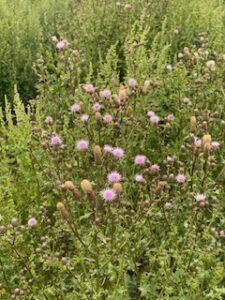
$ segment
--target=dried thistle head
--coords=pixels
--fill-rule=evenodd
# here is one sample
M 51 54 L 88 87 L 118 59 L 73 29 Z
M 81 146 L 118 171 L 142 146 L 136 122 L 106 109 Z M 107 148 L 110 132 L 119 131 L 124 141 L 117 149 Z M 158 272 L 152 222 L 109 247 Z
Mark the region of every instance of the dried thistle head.
M 206 143 L 212 144 L 211 143 L 212 140 L 211 135 L 207 134 L 205 135 L 204 135 L 202 139 L 203 144 L 203 148 Z
M 93 153 L 94 153 L 94 157 L 96 164 L 101 165 L 102 163 L 102 151 L 100 146 L 99 145 L 95 145 L 97 146 L 94 146 Z
M 60 212 L 63 218 L 63 219 L 68 220 L 69 218 L 69 214 L 67 210 L 62 202 L 58 202 L 56 206 L 57 208 Z
M 118 183 L 114 183 L 113 186 L 114 191 L 118 194 L 120 194 L 122 192 L 123 188 L 121 183 L 117 182 Z
M 84 179 L 83 181 L 82 179 L 81 186 L 82 190 L 86 193 L 88 194 L 93 192 L 92 184 L 88 180 Z
M 191 132 L 195 132 L 197 123 L 196 117 L 195 116 L 191 116 L 190 119 L 190 130 Z

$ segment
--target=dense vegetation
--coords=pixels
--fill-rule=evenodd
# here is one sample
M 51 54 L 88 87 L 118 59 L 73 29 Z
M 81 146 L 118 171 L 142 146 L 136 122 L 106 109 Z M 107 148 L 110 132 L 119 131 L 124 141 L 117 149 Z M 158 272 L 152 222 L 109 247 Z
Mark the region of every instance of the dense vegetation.
M 117 1 L 39 0 L 13 0 L 0 2 L 0 27 L 2 35 L 0 51 L 1 76 L 0 147 L 1 158 L 0 179 L 0 295 L 1 299 L 161 299 L 225 299 L 225 268 L 224 264 L 225 220 L 224 216 L 225 152 L 225 4 L 218 0 Z

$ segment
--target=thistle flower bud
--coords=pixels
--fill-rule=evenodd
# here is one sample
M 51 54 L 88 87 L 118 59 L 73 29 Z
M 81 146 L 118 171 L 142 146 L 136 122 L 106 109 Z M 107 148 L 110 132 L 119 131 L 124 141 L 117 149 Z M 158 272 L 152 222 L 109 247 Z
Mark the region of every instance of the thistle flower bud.
M 211 139 L 212 141 L 211 136 L 212 135 L 207 134 L 205 135 L 204 135 L 202 139 L 203 143 L 203 147 L 206 146 L 204 145 L 208 143 L 211 144 Z
M 96 147 L 95 145 L 93 150 L 94 154 L 94 158 L 97 165 L 101 165 L 102 163 L 102 151 L 100 146 L 96 145 Z
M 63 219 L 68 220 L 69 218 L 69 214 L 64 205 L 62 202 L 58 202 L 56 206 L 59 211 L 60 211 L 63 218 Z
M 94 199 L 94 192 L 92 186 L 92 185 L 89 180 L 84 179 L 83 181 L 82 179 L 81 186 L 82 190 L 90 197 L 88 198 Z
M 118 183 L 114 183 L 113 186 L 114 191 L 118 194 L 120 194 L 122 192 L 123 188 L 121 183 L 117 182 Z
M 97 123 L 100 127 L 102 124 L 102 116 L 100 112 L 96 112 L 95 114 L 95 118 L 97 122 Z
M 211 144 L 208 142 L 206 142 L 203 146 L 203 147 L 204 154 L 207 158 L 209 154 L 211 149 Z
M 66 181 L 65 183 L 61 185 L 61 188 L 65 191 L 72 191 L 74 196 L 77 198 L 81 197 L 80 196 L 80 193 L 78 189 L 74 184 L 72 181 Z
M 120 85 L 119 92 L 119 99 L 122 100 L 126 99 L 127 97 L 127 88 L 126 87 L 122 85 L 121 87 Z
M 190 130 L 191 132 L 195 132 L 196 128 L 197 121 L 195 116 L 191 116 L 190 121 Z

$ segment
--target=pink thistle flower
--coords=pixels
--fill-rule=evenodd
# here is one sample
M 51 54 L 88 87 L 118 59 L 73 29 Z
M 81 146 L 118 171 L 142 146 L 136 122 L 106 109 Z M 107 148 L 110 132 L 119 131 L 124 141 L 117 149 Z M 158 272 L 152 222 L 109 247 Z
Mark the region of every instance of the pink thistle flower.
M 174 161 L 173 157 L 169 156 L 167 156 L 166 159 L 167 163 L 169 163 L 170 164 L 174 162 Z
M 150 166 L 150 171 L 153 173 L 158 173 L 160 170 L 160 168 L 158 164 L 154 164 Z
M 198 203 L 203 202 L 205 202 L 206 196 L 203 194 L 197 194 L 195 197 L 195 198 Z
M 49 125 L 53 124 L 53 118 L 51 116 L 47 116 L 44 122 Z
M 137 155 L 134 160 L 135 165 L 144 166 L 146 164 L 147 158 L 146 156 L 142 155 Z
M 150 122 L 151 123 L 155 125 L 157 125 L 159 123 L 160 119 L 157 115 L 152 115 L 154 116 L 151 116 L 149 120 Z
M 92 107 L 94 113 L 95 112 L 99 112 L 101 109 L 101 105 L 97 102 L 95 102 Z
M 194 147 L 199 148 L 201 147 L 202 143 L 201 139 L 200 139 L 196 137 L 194 137 Z
M 112 122 L 113 119 L 111 115 L 107 113 L 106 113 L 103 119 L 104 119 L 105 122 L 108 123 Z
M 103 99 L 109 99 L 111 95 L 111 91 L 107 89 L 104 90 L 100 92 L 100 97 Z
M 117 147 L 113 149 L 112 154 L 115 158 L 123 158 L 124 156 L 124 150 L 121 148 Z
M 37 220 L 34 218 L 30 218 L 28 221 L 28 226 L 31 227 L 35 227 L 37 224 Z
M 108 181 L 108 182 L 113 183 L 120 182 L 122 178 L 120 174 L 118 172 L 114 171 L 110 172 L 112 173 L 109 173 L 107 177 Z
M 109 145 L 104 145 L 104 149 L 103 147 L 104 152 L 108 153 L 112 153 L 113 151 L 113 147 Z
M 186 178 L 184 174 L 178 174 L 176 177 L 177 182 L 180 183 L 184 183 L 186 180 Z
M 62 140 L 60 136 L 56 135 L 54 136 L 52 136 L 51 141 L 51 145 L 54 146 L 60 146 L 62 144 Z
M 75 113 L 80 111 L 81 110 L 81 106 L 78 104 L 73 104 L 70 109 L 71 109 L 71 112 Z
M 166 120 L 169 122 L 173 122 L 175 118 L 173 114 L 170 114 L 166 116 Z
M 80 140 L 76 142 L 76 149 L 79 151 L 83 152 L 88 150 L 89 146 L 89 142 L 86 140 Z
M 225 231 L 223 230 L 222 229 L 219 233 L 220 237 L 225 238 Z
M 131 77 L 128 81 L 128 85 L 132 88 L 135 88 L 137 86 L 137 82 L 136 79 L 132 78 Z
M 115 200 L 116 198 L 116 193 L 113 189 L 109 188 L 107 189 L 106 189 L 101 192 L 103 199 L 107 202 L 111 202 Z
M 59 50 L 63 50 L 67 48 L 69 44 L 69 42 L 65 39 L 64 39 L 60 41 L 56 44 L 56 48 Z
M 147 117 L 150 118 L 151 118 L 151 117 L 156 115 L 154 111 L 148 111 L 147 113 Z
M 91 94 L 95 93 L 95 89 L 96 90 L 94 86 L 91 84 L 85 84 L 83 87 L 86 92 L 90 94 Z
M 87 123 L 89 118 L 89 115 L 85 114 L 83 114 L 80 118 L 80 119 L 83 123 Z
M 218 150 L 220 146 L 220 143 L 216 141 L 213 141 L 211 144 L 213 150 Z
M 142 175 L 138 174 L 136 174 L 135 177 L 135 181 L 138 183 L 146 183 L 146 181 Z

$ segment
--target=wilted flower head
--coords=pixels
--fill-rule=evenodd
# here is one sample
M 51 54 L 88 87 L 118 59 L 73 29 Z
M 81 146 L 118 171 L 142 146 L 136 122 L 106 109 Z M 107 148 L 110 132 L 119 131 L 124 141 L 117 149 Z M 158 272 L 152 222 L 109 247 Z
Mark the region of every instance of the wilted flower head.
M 106 89 L 100 92 L 100 94 L 101 98 L 104 99 L 109 99 L 111 95 L 111 91 L 107 89 Z
M 48 116 L 46 117 L 44 122 L 49 125 L 51 125 L 53 122 L 53 118 L 50 116 Z
M 80 140 L 76 142 L 76 149 L 79 151 L 84 151 L 88 150 L 89 144 L 90 143 L 86 140 Z
M 117 147 L 113 149 L 112 154 L 115 158 L 123 158 L 124 156 L 124 150 L 121 148 Z
M 71 109 L 71 112 L 75 113 L 80 111 L 81 108 L 80 105 L 75 103 L 75 104 L 72 105 L 70 109 Z
M 69 44 L 69 42 L 65 39 L 64 39 L 60 41 L 56 44 L 56 48 L 60 50 L 63 50 L 67 48 Z
M 120 174 L 116 171 L 113 171 L 108 174 L 107 178 L 110 183 L 120 182 L 122 178 Z
M 173 208 L 173 204 L 170 202 L 166 202 L 164 206 L 165 209 L 168 210 Z
M 142 166 L 146 164 L 147 158 L 146 156 L 142 155 L 137 155 L 134 160 L 135 165 L 137 165 Z
M 95 91 L 95 87 L 91 84 L 85 84 L 83 87 L 86 92 L 90 94 L 93 94 Z
M 62 144 L 62 140 L 60 136 L 56 135 L 54 135 L 53 137 L 52 135 L 51 141 L 51 145 L 54 146 L 58 146 Z
M 176 177 L 177 182 L 180 183 L 184 183 L 186 179 L 186 178 L 184 174 L 178 174 Z
M 95 112 L 99 112 L 101 108 L 101 105 L 97 102 L 95 102 L 92 107 L 94 113 Z
M 107 113 L 106 113 L 104 117 L 103 118 L 106 123 L 110 123 L 113 119 L 111 115 Z
M 128 81 L 128 85 L 132 88 L 135 88 L 137 86 L 137 82 L 136 79 L 132 78 L 131 77 Z
M 110 202 L 114 201 L 116 197 L 116 193 L 114 189 L 109 188 L 104 190 L 101 192 L 103 198 L 106 202 Z
M 34 218 L 30 218 L 28 221 L 28 226 L 31 227 L 35 227 L 37 224 L 37 220 Z
M 138 174 L 136 174 L 135 177 L 135 181 L 139 183 L 145 183 L 146 181 L 142 175 Z
M 80 118 L 80 119 L 83 123 L 87 123 L 89 118 L 90 117 L 86 114 L 83 114 Z

